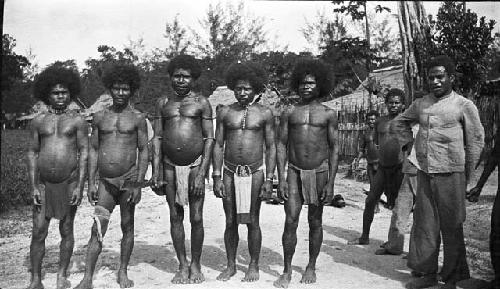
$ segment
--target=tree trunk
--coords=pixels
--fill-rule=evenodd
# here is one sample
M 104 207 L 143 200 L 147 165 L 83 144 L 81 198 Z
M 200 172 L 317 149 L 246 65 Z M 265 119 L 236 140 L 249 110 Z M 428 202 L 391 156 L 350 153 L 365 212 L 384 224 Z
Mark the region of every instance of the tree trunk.
M 404 75 L 406 96 L 405 103 L 407 107 L 415 98 L 415 92 L 424 90 L 424 82 L 426 73 L 422 63 L 425 52 L 425 48 L 431 44 L 427 42 L 429 30 L 429 25 L 423 5 L 421 1 L 398 1 L 398 20 L 402 45 L 403 57 L 403 73 Z

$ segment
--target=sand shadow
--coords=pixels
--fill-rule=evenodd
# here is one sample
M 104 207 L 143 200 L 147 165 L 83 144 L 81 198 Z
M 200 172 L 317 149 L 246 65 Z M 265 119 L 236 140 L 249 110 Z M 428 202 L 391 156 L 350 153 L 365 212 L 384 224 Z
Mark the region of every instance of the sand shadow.
M 214 270 L 222 272 L 222 271 L 226 266 L 227 261 L 223 238 L 220 238 L 215 240 L 218 245 L 219 246 L 205 245 L 203 249 L 202 262 L 201 260 L 202 265 L 206 266 Z M 259 267 L 260 271 L 278 278 L 281 273 L 271 268 L 277 265 L 283 266 L 283 256 L 279 253 L 263 246 L 261 248 L 259 263 Z M 240 239 L 238 246 L 236 257 L 237 261 L 237 269 L 246 273 L 247 266 L 250 262 L 250 256 L 248 250 L 248 242 Z M 292 266 L 294 271 L 295 270 L 303 274 L 303 269 L 297 266 Z

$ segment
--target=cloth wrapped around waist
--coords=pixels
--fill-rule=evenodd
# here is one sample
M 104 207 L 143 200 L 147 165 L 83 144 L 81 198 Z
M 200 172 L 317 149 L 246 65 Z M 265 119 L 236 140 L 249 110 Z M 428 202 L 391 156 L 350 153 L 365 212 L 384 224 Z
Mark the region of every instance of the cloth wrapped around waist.
M 164 163 L 171 166 L 175 168 L 176 188 L 176 197 L 175 202 L 182 206 L 188 205 L 189 201 L 188 193 L 189 187 L 189 175 L 191 168 L 196 167 L 200 165 L 202 161 L 202 155 L 200 155 L 194 162 L 188 165 L 184 166 L 180 166 L 173 163 L 164 156 Z
M 288 168 L 293 170 L 298 171 L 301 182 L 301 192 L 304 200 L 304 204 L 319 205 L 319 192 L 317 191 L 316 174 L 322 172 L 329 171 L 329 162 L 327 158 L 316 168 L 309 170 L 305 170 L 298 167 L 291 162 L 288 164 Z
M 67 179 L 60 183 L 51 183 L 43 180 L 44 188 L 44 196 L 45 200 L 44 204 L 45 208 L 45 214 L 46 218 L 55 218 L 59 220 L 63 220 L 65 216 L 69 213 L 70 209 L 70 202 L 72 194 L 72 191 L 70 191 L 70 185 L 78 180 L 78 169 L 75 169 Z
M 110 192 L 117 191 L 115 190 L 121 191 L 133 188 L 133 187 L 137 186 L 137 168 L 135 164 L 128 170 L 128 171 L 120 176 L 112 178 L 100 177 L 100 180 L 104 183 L 107 188 L 107 191 Z
M 237 223 L 240 224 L 250 223 L 251 221 L 250 215 L 252 191 L 252 178 L 254 173 L 263 170 L 263 164 L 262 160 L 248 165 L 237 165 L 227 161 L 224 161 L 224 169 L 228 171 L 233 174 L 234 179 L 235 197 L 237 217 Z

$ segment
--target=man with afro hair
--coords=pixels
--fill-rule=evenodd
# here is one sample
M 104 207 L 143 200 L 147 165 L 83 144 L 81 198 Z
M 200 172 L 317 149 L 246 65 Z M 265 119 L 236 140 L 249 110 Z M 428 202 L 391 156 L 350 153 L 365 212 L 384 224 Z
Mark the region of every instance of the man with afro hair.
M 467 186 L 484 144 L 484 131 L 477 108 L 473 102 L 455 92 L 452 87 L 455 76 L 455 66 L 450 57 L 442 55 L 431 59 L 427 66 L 430 93 L 416 100 L 401 114 L 392 121 L 391 129 L 398 137 L 401 144 L 410 143 L 411 139 L 406 132 L 412 124 L 419 123 L 419 130 L 413 143 L 419 168 L 417 172 L 417 190 L 408 258 L 408 266 L 416 273 L 416 277 L 407 284 L 406 288 L 425 288 L 435 286 L 438 282 L 438 262 L 441 240 L 443 240 L 444 261 L 440 274 L 440 279 L 445 285 L 439 288 L 456 288 L 456 283 L 471 277 L 467 263 L 463 231 L 463 223 L 466 217 L 465 199 Z
M 88 126 L 83 117 L 68 109 L 69 102 L 78 95 L 80 90 L 80 84 L 78 72 L 59 66 L 50 66 L 40 73 L 37 77 L 34 84 L 34 95 L 48 105 L 48 111 L 42 112 L 31 121 L 30 138 L 27 155 L 28 163 L 28 176 L 30 181 L 34 204 L 33 209 L 33 226 L 30 250 L 31 278 L 30 289 L 43 288 L 41 270 L 41 266 L 45 251 L 45 243 L 51 218 L 59 219 L 59 229 L 61 237 L 59 268 L 57 274 L 57 289 L 69 287 L 67 276 L 67 271 L 74 246 L 73 225 L 77 207 L 81 202 L 86 172 L 88 151 Z
M 328 69 L 322 61 L 309 59 L 298 62 L 293 69 L 291 80 L 291 87 L 299 94 L 300 102 L 289 110 L 285 110 L 281 115 L 280 121 L 279 140 L 277 146 L 277 159 L 279 178 L 279 196 L 285 200 L 284 205 L 286 217 L 282 239 L 284 254 L 284 272 L 274 283 L 274 287 L 287 288 L 291 280 L 292 272 L 291 264 L 297 241 L 297 229 L 300 213 L 303 205 L 308 204 L 309 240 L 309 261 L 300 283 L 310 284 L 316 282 L 316 261 L 319 254 L 323 238 L 322 217 L 324 205 L 331 203 L 334 196 L 334 182 L 338 165 L 338 130 L 337 115 L 335 111 L 320 103 L 320 98 L 327 96 L 329 92 L 331 82 Z M 288 160 L 288 172 L 286 178 L 285 167 Z
M 117 281 L 121 288 L 128 288 L 133 286 L 133 281 L 128 278 L 127 270 L 134 243 L 134 218 L 135 208 L 141 198 L 141 192 L 148 163 L 147 128 L 145 115 L 130 106 L 129 102 L 135 91 L 139 88 L 140 80 L 137 68 L 131 65 L 115 64 L 106 69 L 102 77 L 102 81 L 112 97 L 113 103 L 110 107 L 95 113 L 92 122 L 92 133 L 90 141 L 89 161 L 88 198 L 89 202 L 95 206 L 94 221 L 91 231 L 91 237 L 88 243 L 86 258 L 86 267 L 83 279 L 76 288 L 81 289 L 92 288 L 92 280 L 97 260 L 102 248 L 103 238 L 107 230 L 110 216 L 116 205 L 120 205 L 121 225 L 123 236 L 121 242 L 120 265 L 117 276 Z
M 237 102 L 227 106 L 218 106 L 215 139 L 215 146 L 213 152 L 213 191 L 218 198 L 222 198 L 226 221 L 224 237 L 227 259 L 227 267 L 216 279 L 226 281 L 236 274 L 236 256 L 239 237 L 238 232 L 238 224 L 246 224 L 248 229 L 248 247 L 250 255 L 250 262 L 242 282 L 256 282 L 259 278 L 259 258 L 262 240 L 262 236 L 259 221 L 260 215 L 261 201 L 272 194 L 272 183 L 276 161 L 276 153 L 274 123 L 274 119 L 271 109 L 255 102 L 256 96 L 264 91 L 264 84 L 266 80 L 266 73 L 260 66 L 254 63 L 234 63 L 226 70 L 226 82 L 229 89 L 233 90 Z M 265 153 L 265 173 L 262 167 Z M 224 178 L 222 178 L 222 166 Z
M 179 55 L 172 59 L 167 68 L 169 73 L 174 95 L 166 100 L 160 100 L 156 113 L 157 117 L 154 123 L 155 137 L 153 141 L 154 152 L 153 156 L 153 189 L 166 196 L 170 212 L 171 235 L 179 262 L 179 269 L 172 280 L 173 284 L 200 283 L 205 281 L 200 262 L 204 237 L 203 218 L 203 210 L 205 187 L 205 178 L 209 165 L 214 142 L 212 108 L 206 97 L 192 91 L 194 81 L 200 76 L 201 70 L 200 66 L 194 57 L 187 55 Z M 189 204 L 191 228 L 191 263 L 189 265 L 186 257 L 184 223 L 184 208 Z M 165 180 L 159 180 L 162 174 Z

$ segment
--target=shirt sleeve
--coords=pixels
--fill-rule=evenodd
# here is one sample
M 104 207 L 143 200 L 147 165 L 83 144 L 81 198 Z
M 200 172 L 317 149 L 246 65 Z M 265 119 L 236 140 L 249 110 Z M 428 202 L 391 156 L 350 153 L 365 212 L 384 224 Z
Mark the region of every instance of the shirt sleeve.
M 465 170 L 467 179 L 468 181 L 471 175 L 477 162 L 479 161 L 480 155 L 484 145 L 484 129 L 481 123 L 479 115 L 477 108 L 471 101 L 467 101 L 464 106 L 463 113 L 464 140 L 465 144 Z

